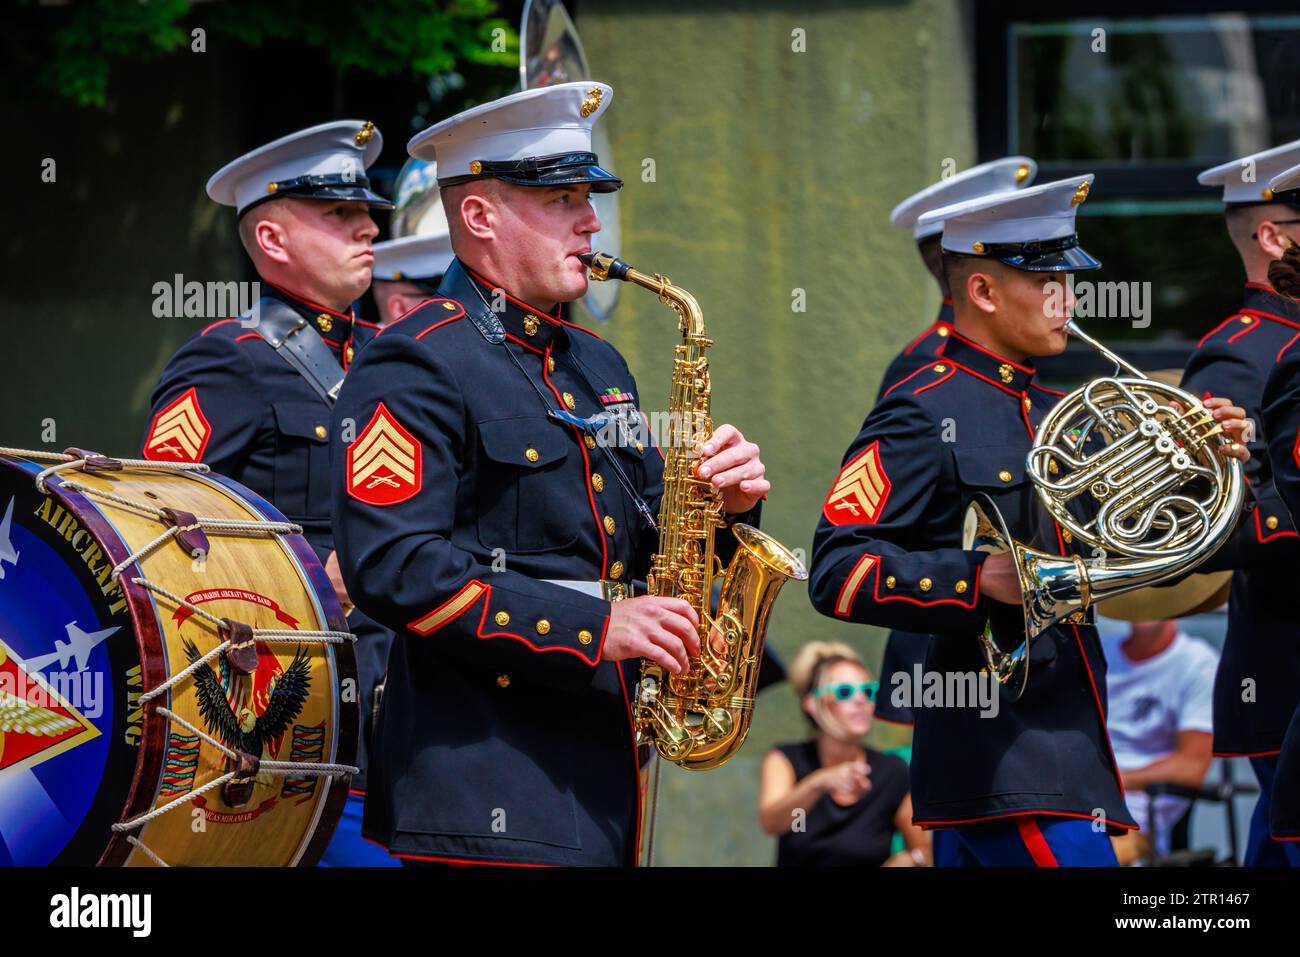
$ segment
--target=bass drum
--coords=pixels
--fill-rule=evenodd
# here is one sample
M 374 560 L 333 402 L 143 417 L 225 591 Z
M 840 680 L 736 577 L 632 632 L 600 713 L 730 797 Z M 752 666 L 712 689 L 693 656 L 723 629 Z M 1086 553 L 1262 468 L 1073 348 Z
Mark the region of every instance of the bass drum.
M 271 505 L 237 483 L 197 467 L 104 458 L 75 450 L 63 455 L 0 449 L 0 806 L 0 865 L 314 865 L 327 844 L 347 798 L 358 724 L 353 657 L 345 620 L 329 580 L 309 544 Z

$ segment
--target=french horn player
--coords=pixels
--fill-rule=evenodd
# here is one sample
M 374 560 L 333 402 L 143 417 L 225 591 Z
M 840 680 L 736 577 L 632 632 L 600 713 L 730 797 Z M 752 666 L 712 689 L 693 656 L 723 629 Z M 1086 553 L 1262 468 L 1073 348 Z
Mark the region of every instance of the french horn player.
M 1109 834 L 1133 828 L 1107 737 L 1105 718 L 1105 664 L 1094 623 L 1093 597 L 1123 587 L 1112 574 L 1132 560 L 1148 585 L 1161 577 L 1107 544 L 1097 547 L 1098 517 L 1107 503 L 1105 542 L 1133 535 L 1137 527 L 1179 544 L 1205 537 L 1207 549 L 1233 530 L 1240 505 L 1244 412 L 1225 398 L 1155 397 L 1139 374 L 1111 379 L 1096 427 L 1051 417 L 1063 396 L 1037 382 L 1033 361 L 1065 350 L 1073 298 L 1069 275 L 1101 265 L 1080 246 L 1074 221 L 1093 184 L 1090 174 L 959 203 L 925 214 L 943 223 L 943 265 L 954 302 L 954 326 L 943 355 L 889 391 L 869 414 L 826 495 L 810 562 L 810 595 L 817 610 L 834 619 L 933 634 L 924 671 L 879 692 L 907 698 L 916 718 L 912 767 L 914 821 L 926 829 L 952 829 L 955 863 L 971 866 L 1115 865 Z M 1101 473 L 1097 479 L 1058 495 L 1059 513 L 1045 508 L 1044 482 L 1066 483 L 1091 466 Z M 1040 444 L 1039 431 L 1049 425 L 1062 433 L 1050 448 Z M 1142 426 L 1128 445 L 1111 449 L 1134 422 Z M 1196 554 L 1165 573 L 1189 571 L 1204 556 Z M 1100 468 L 1096 453 L 1120 457 L 1114 468 Z M 1171 465 L 1178 441 L 1190 443 L 1187 454 Z M 1079 408 L 1093 407 L 1090 393 L 1071 397 Z M 1132 496 L 1150 504 L 1149 514 L 1131 508 Z M 1213 495 L 1216 509 L 1206 509 L 1200 495 Z M 1204 491 L 1216 476 L 1226 487 Z M 1124 479 L 1138 489 L 1110 485 Z
M 362 833 L 407 862 L 620 865 L 636 860 L 640 778 L 631 700 L 644 658 L 670 675 L 681 675 L 700 652 L 700 618 L 687 600 L 669 594 L 635 594 L 659 545 L 664 459 L 641 415 L 642 394 L 618 350 L 597 335 L 563 319 L 559 306 L 586 293 L 591 236 L 601 228 L 589 195 L 623 186 L 591 152 L 591 127 L 611 104 L 612 88 L 586 80 L 527 90 L 471 109 L 418 134 L 408 146 L 412 157 L 435 160 L 454 253 L 435 297 L 388 327 L 351 369 L 336 410 L 335 474 L 336 536 L 343 576 L 357 605 L 397 631 L 375 741 Z M 738 546 L 731 529 L 755 522 L 769 486 L 758 448 L 733 425 L 722 425 L 688 449 L 699 481 L 714 491 L 719 505 L 716 555 L 725 563 Z

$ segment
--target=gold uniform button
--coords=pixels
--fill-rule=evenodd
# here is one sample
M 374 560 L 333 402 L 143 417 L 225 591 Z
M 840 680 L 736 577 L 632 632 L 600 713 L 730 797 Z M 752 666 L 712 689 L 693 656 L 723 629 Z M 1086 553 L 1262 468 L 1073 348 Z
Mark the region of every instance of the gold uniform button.
M 510 616 L 504 609 L 496 614 L 494 619 L 497 625 L 502 626 L 508 625 L 510 621 Z
M 1006 469 L 999 471 L 998 476 L 1001 482 L 1007 483 L 1011 482 L 1013 475 Z
M 568 392 L 563 393 L 563 402 L 569 410 L 574 410 L 576 405 L 573 395 Z
M 604 487 L 604 483 L 602 475 L 599 473 L 593 473 L 591 477 L 591 482 L 594 490 L 598 493 L 602 492 Z
M 954 584 L 954 589 L 957 594 L 964 594 L 968 588 L 968 583 L 964 580 L 959 580 Z
M 333 322 L 332 318 L 326 314 L 320 314 L 317 318 L 317 322 L 321 331 L 327 333 L 328 333 L 332 330 Z
M 471 175 L 479 175 L 482 171 L 482 162 L 478 160 L 472 160 L 469 165 Z
M 353 360 L 355 353 L 354 347 L 351 345 L 349 345 L 346 350 L 345 355 L 346 362 L 351 363 Z
M 442 304 L 444 309 L 449 311 L 453 311 L 456 309 L 456 305 L 452 302 L 448 301 L 444 301 Z
M 524 454 L 526 459 L 530 462 L 536 462 L 539 460 L 540 456 L 536 449 L 532 447 L 528 447 Z
M 548 356 L 547 359 L 546 365 L 548 373 L 553 373 L 555 370 L 555 362 L 554 358 Z
M 1277 528 L 1279 523 L 1277 516 L 1268 516 L 1265 522 L 1266 527 L 1271 530 Z
M 1026 410 L 1032 410 L 1032 401 L 1028 396 L 1024 396 L 1024 406 Z
M 497 685 L 501 688 L 506 688 L 511 684 L 511 677 L 507 674 L 502 674 L 497 676 L 496 681 Z
M 932 370 L 937 373 L 942 373 L 947 371 L 947 367 L 942 364 L 936 364 Z
M 323 439 L 327 437 L 328 433 L 326 427 L 322 424 L 317 424 L 314 430 L 317 437 Z
M 597 444 L 595 438 L 589 434 L 584 436 L 584 442 L 589 449 L 595 449 Z
M 534 627 L 539 635 L 547 635 L 551 629 L 551 625 L 549 621 L 545 619 L 539 619 Z
M 1252 320 L 1247 316 L 1242 316 L 1240 320 L 1242 324 L 1250 324 Z
M 917 583 L 921 591 L 926 592 L 930 591 L 933 586 L 932 580 L 928 578 L 923 578 Z
M 616 529 L 616 522 L 611 516 L 606 515 L 603 520 L 603 526 L 608 534 L 613 535 Z
M 638 454 L 644 453 L 645 448 L 644 444 L 638 441 L 634 446 Z
M 609 569 L 610 578 L 617 579 L 623 575 L 624 568 L 623 563 L 616 561 Z
M 949 334 L 949 328 L 940 326 L 936 331 L 938 336 L 942 337 L 947 337 Z
M 584 645 L 589 645 L 594 640 L 591 632 L 584 629 L 578 632 L 578 638 L 579 642 Z
M 1055 459 L 1049 459 L 1047 467 L 1050 474 L 1057 475 L 1059 471 L 1059 467 Z
M 891 575 L 886 578 L 886 588 L 893 589 L 896 585 L 896 577 Z

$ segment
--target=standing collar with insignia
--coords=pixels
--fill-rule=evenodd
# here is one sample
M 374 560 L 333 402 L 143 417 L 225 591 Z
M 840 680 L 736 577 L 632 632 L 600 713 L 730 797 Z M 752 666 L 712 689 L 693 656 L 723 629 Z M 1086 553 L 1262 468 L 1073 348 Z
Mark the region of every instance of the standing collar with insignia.
M 338 349 L 352 337 L 354 316 L 351 311 L 345 314 L 314 303 L 262 278 L 263 294 L 284 302 L 309 321 L 325 342 Z
M 1278 293 L 1267 285 L 1247 282 L 1245 290 L 1243 311 L 1279 320 L 1292 325 L 1300 325 L 1300 303 Z
M 567 345 L 568 335 L 563 323 L 559 318 L 560 309 L 558 305 L 549 313 L 536 308 L 506 292 L 488 278 L 474 271 L 457 259 L 449 267 L 440 287 L 441 294 L 459 302 L 467 313 L 493 317 L 504 327 L 506 335 L 528 348 L 543 352 L 553 344 L 557 350 Z
M 1034 368 L 1003 357 L 975 343 L 955 330 L 950 333 L 941 361 L 948 360 L 1003 390 L 1019 395 L 1026 389 L 1035 372 Z

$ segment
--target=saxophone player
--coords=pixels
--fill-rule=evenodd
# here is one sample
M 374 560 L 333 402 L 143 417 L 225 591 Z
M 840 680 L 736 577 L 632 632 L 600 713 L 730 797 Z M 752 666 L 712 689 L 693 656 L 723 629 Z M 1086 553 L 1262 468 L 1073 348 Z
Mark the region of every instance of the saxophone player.
M 1032 360 L 1064 351 L 1073 293 L 1066 275 L 1101 265 L 1079 246 L 1074 219 L 1093 182 L 1090 175 L 976 199 L 927 213 L 919 222 L 943 221 L 943 265 L 954 299 L 954 326 L 943 355 L 889 393 L 868 416 L 826 498 L 814 542 L 809 593 L 817 610 L 835 619 L 932 633 L 924 671 L 925 696 L 912 687 L 915 732 L 911 765 L 914 823 L 926 829 L 951 829 L 956 837 L 958 863 L 969 866 L 1115 865 L 1109 833 L 1134 828 L 1105 728 L 1105 663 L 1090 609 L 1043 631 L 1031 645 L 1032 679 L 1021 697 L 1004 694 L 985 671 L 978 639 L 991 615 L 1020 624 L 1021 587 L 1010 554 L 992 555 L 961 548 L 963 512 L 975 494 L 992 498 L 1014 538 L 1060 554 L 1087 554 L 1045 517 L 1025 469 L 1035 427 L 1061 395 L 1037 383 Z M 1238 438 L 1244 413 L 1220 398 L 1205 402 L 1235 439 L 1234 456 L 1248 456 Z
M 663 461 L 640 412 L 640 390 L 616 348 L 562 317 L 561 305 L 585 294 L 590 236 L 601 228 L 588 194 L 622 187 L 591 151 L 591 129 L 613 98 L 610 86 L 589 81 L 520 92 L 464 112 L 423 131 L 408 144 L 412 157 L 436 160 L 454 255 L 435 297 L 384 329 L 367 361 L 353 365 L 335 415 L 337 542 L 343 576 L 357 605 L 397 632 L 376 734 L 362 833 L 404 861 L 621 866 L 637 858 L 639 763 L 631 728 L 630 696 L 643 656 L 678 674 L 698 650 L 696 612 L 682 599 L 643 595 L 610 602 L 646 571 L 657 544 Z M 768 486 L 758 448 L 731 425 L 720 425 L 702 446 L 697 472 L 720 491 L 728 523 L 754 521 Z M 736 547 L 727 533 L 718 534 L 719 552 Z

